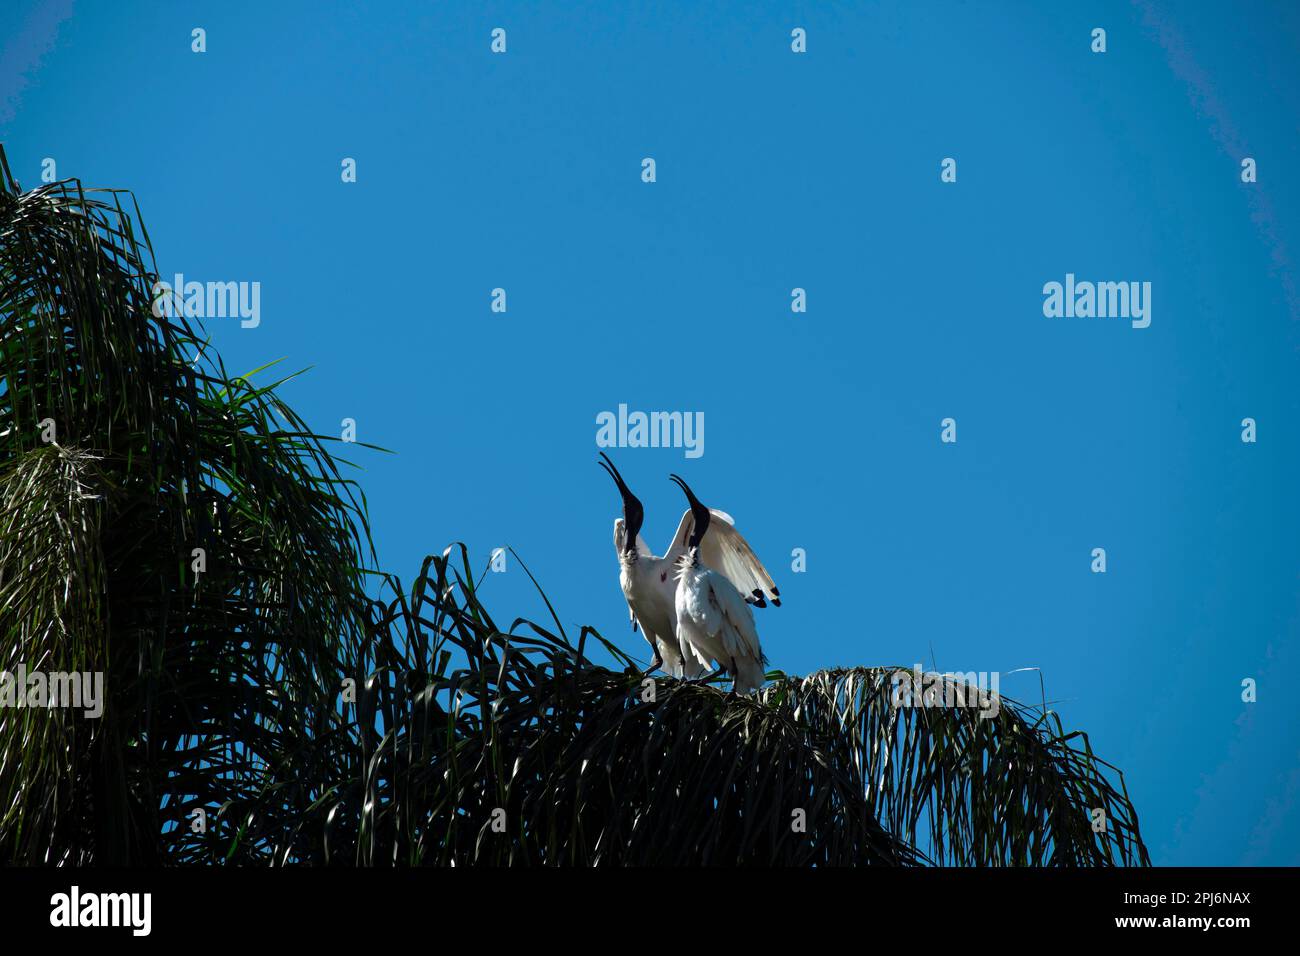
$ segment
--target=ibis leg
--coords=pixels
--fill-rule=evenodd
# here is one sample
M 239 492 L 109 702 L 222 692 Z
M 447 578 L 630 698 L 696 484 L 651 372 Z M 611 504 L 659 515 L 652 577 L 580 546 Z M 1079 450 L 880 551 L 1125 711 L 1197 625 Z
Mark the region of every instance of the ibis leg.
M 654 650 L 654 658 L 650 666 L 640 675 L 643 677 L 647 676 L 661 667 L 663 663 L 662 654 L 657 642 L 653 642 L 652 646 Z

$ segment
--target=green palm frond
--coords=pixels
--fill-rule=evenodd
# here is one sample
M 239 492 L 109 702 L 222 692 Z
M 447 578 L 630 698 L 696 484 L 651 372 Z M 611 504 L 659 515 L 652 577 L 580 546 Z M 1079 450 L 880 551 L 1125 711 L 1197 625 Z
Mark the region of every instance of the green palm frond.
M 293 782 L 318 772 L 312 741 L 341 724 L 334 692 L 361 637 L 364 569 L 369 553 L 363 500 L 329 453 L 273 390 L 227 376 L 189 323 L 152 313 L 153 260 L 146 236 L 123 207 L 127 194 L 61 182 L 23 193 L 0 155 L 0 491 L 7 505 L 0 522 L 22 531 L 0 550 L 0 667 L 39 661 L 49 670 L 103 670 L 109 699 L 99 722 L 83 722 L 54 711 L 0 711 L 0 858 L 10 862 L 135 863 L 171 860 L 174 835 L 197 809 L 218 815 L 274 789 L 288 806 L 309 806 L 314 795 Z M 206 567 L 195 574 L 196 548 Z
M 1136 865 L 1149 863 L 1121 773 L 1093 755 L 1086 733 L 1065 733 L 1055 712 L 1035 710 L 949 675 L 917 675 L 901 667 L 859 668 L 824 671 L 770 685 L 762 695 L 768 703 L 789 709 L 820 732 L 840 766 L 851 767 L 872 808 L 891 833 L 924 851 L 934 862 L 956 865 Z
M 775 680 L 754 699 L 668 678 L 645 681 L 624 654 L 588 629 L 577 642 L 532 622 L 518 621 L 502 632 L 477 597 L 467 555 L 462 547 L 427 561 L 409 596 L 392 580 L 393 601 L 375 604 L 356 708 L 357 737 L 335 742 L 338 774 L 300 832 L 302 860 L 351 864 L 727 864 L 842 865 L 937 863 L 984 865 L 1142 865 L 1148 862 L 1121 775 L 1093 756 L 1084 739 L 1006 698 L 938 696 L 932 707 L 894 706 L 894 678 L 911 673 L 898 668 L 857 668 Z M 620 673 L 594 664 L 584 653 L 587 641 L 597 642 L 629 667 Z M 1106 814 L 1107 828 L 1094 828 L 1097 807 Z

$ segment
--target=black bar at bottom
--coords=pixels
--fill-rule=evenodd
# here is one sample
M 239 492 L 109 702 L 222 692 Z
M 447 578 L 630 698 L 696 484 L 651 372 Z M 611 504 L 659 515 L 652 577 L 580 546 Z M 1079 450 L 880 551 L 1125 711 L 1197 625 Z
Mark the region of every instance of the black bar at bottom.
M 1257 930 L 1284 931 L 1296 913 L 1296 869 L 1165 868 L 1100 870 L 721 870 L 502 870 L 188 869 L 148 870 L 0 868 L 0 933 L 7 944 L 30 938 L 149 938 L 181 943 L 321 942 L 374 944 L 406 938 L 446 943 L 450 932 L 465 945 L 480 937 L 495 947 L 514 939 L 531 944 L 643 938 L 662 941 L 699 930 L 724 933 L 730 944 L 774 942 L 773 928 L 787 927 L 801 934 L 835 927 L 835 935 L 861 932 L 863 940 L 896 939 L 903 943 L 1030 941 L 1022 931 L 1055 931 L 1077 936 L 1202 936 L 1226 943 Z

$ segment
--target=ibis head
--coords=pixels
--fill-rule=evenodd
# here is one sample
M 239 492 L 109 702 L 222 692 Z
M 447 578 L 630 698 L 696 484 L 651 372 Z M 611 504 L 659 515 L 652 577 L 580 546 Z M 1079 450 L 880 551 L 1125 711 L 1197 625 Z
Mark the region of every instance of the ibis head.
M 624 553 L 634 553 L 636 549 L 636 541 L 644 520 L 644 513 L 642 504 L 630 490 L 607 455 L 601 451 L 601 460 L 597 463 L 603 467 L 615 482 L 622 497 L 626 536 L 624 544 Z
M 698 547 L 708 527 L 710 520 L 710 511 L 697 498 L 685 481 L 673 473 L 670 478 L 682 489 L 688 500 L 694 519 L 694 528 L 688 544 L 692 549 Z

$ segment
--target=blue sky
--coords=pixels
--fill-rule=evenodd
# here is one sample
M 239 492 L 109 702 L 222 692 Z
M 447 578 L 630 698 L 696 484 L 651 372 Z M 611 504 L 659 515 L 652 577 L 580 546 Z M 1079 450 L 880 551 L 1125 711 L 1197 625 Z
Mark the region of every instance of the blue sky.
M 382 565 L 409 579 L 425 554 L 462 539 L 485 564 L 491 548 L 512 545 L 539 578 L 567 625 L 592 624 L 633 652 L 610 534 L 619 499 L 595 463 L 596 414 L 618 408 L 704 412 L 705 454 L 690 461 L 679 448 L 610 450 L 647 510 L 646 538 L 662 548 L 684 506 L 667 473 L 680 472 L 706 502 L 729 511 L 779 581 L 785 605 L 758 618 L 771 666 L 798 673 L 835 665 L 917 663 L 964 671 L 1038 667 L 1066 726 L 1086 730 L 1097 753 L 1122 768 L 1157 864 L 1300 864 L 1300 721 L 1290 678 L 1300 670 L 1300 465 L 1297 397 L 1300 91 L 1295 81 L 1300 9 L 1290 4 L 973 4 L 38 3 L 9 0 L 0 13 L 0 130 L 16 177 L 32 188 L 49 156 L 62 176 L 136 192 L 165 277 L 261 282 L 261 324 L 208 320 L 215 345 L 236 374 L 279 358 L 313 371 L 287 386 L 286 397 L 322 433 L 355 418 L 359 437 L 398 454 L 358 453 Z M 1151 323 L 1043 316 L 1043 284 L 1066 277 L 1152 283 Z M 485 595 L 502 620 L 546 613 L 512 559 Z M 1035 674 L 1005 677 L 1007 695 L 1038 700 Z M 808 53 L 791 53 L 791 28 L 807 29 Z M 492 28 L 507 30 L 507 54 L 490 53 Z M 1240 182 L 1244 156 L 1258 161 L 1258 183 Z M 1092 28 L 1107 29 L 1107 53 L 1090 52 Z M 357 159 L 357 183 L 340 182 L 342 158 Z M 957 443 L 940 443 L 942 418 L 957 420 Z M 807 289 L 808 312 L 791 313 L 792 288 Z M 957 183 L 939 181 L 944 157 L 957 159 Z M 191 28 L 207 30 L 207 53 L 191 52 Z M 1258 421 L 1258 442 L 1240 441 L 1242 418 Z M 1107 573 L 1090 572 L 1094 547 L 1107 549 Z M 791 549 L 806 549 L 807 572 L 791 573 Z M 1242 679 L 1258 681 L 1258 702 L 1241 702 Z M 489 310 L 495 287 L 507 289 L 508 312 Z M 657 182 L 641 182 L 642 158 L 655 158 Z

